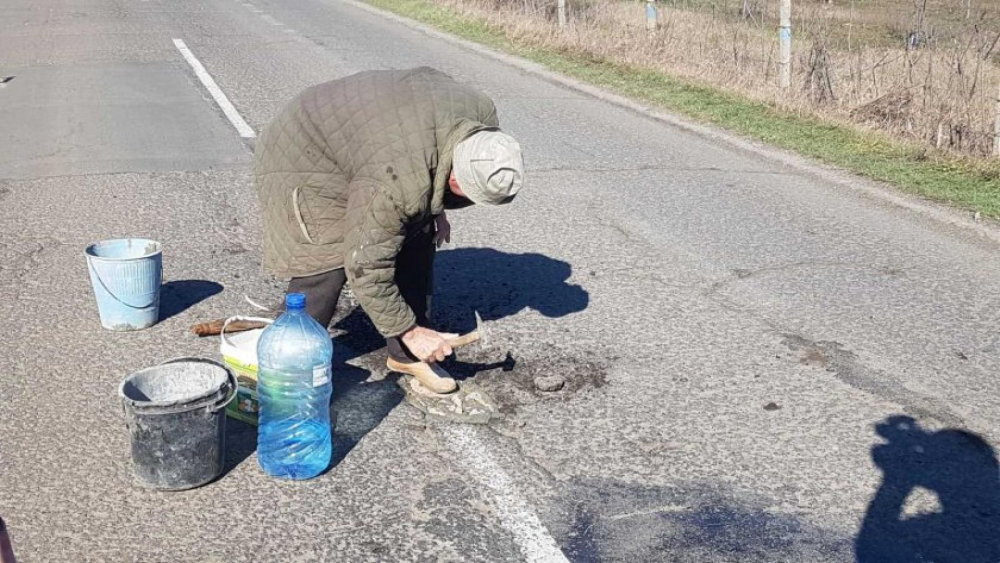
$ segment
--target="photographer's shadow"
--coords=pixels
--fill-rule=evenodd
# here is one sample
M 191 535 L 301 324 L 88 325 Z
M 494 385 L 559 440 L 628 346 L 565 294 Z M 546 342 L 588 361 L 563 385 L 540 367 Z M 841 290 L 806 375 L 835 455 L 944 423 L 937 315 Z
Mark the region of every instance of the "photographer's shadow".
M 1000 558 L 1000 468 L 993 448 L 982 438 L 970 432 L 954 429 L 931 432 L 925 430 L 910 416 L 894 416 L 877 425 L 875 431 L 889 442 L 872 447 L 873 462 L 883 471 L 883 480 L 869 506 L 855 545 L 857 563 L 996 563 Z M 909 515 L 904 513 L 908 497 L 918 488 L 928 489 L 938 497 L 938 512 Z

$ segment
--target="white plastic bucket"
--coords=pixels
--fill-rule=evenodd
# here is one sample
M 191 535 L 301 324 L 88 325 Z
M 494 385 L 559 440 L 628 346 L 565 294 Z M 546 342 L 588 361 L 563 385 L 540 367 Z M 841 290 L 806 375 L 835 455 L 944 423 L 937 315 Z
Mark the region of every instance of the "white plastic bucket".
M 258 424 L 259 403 L 256 389 L 258 371 L 257 344 L 264 330 L 263 328 L 231 334 L 226 333 L 229 324 L 235 321 L 253 321 L 271 324 L 274 320 L 266 318 L 235 316 L 227 319 L 220 335 L 220 353 L 226 366 L 236 375 L 238 386 L 236 397 L 227 407 L 227 414 L 231 417 L 254 425 Z

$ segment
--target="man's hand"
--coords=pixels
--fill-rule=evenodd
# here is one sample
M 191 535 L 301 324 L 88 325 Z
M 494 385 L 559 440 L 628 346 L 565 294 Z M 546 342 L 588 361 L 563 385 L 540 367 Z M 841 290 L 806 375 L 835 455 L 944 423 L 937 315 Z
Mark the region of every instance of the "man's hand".
M 435 233 L 433 239 L 433 241 L 439 249 L 444 243 L 450 243 L 451 239 L 451 226 L 444 212 L 434 218 Z
M 454 335 L 440 333 L 424 327 L 415 326 L 401 336 L 401 340 L 410 352 L 422 361 L 430 363 L 442 361 L 453 353 L 452 347 L 447 343 L 447 338 Z

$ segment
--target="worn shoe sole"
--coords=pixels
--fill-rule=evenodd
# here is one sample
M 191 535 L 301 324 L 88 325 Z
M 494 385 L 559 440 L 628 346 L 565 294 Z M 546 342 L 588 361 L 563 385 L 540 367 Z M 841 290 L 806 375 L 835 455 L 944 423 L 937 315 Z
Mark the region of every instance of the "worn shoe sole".
M 422 386 L 435 393 L 442 394 L 454 392 L 458 387 L 456 381 L 442 368 L 434 364 L 430 364 L 423 362 L 402 363 L 390 358 L 387 361 L 387 367 L 392 371 L 407 374 L 412 376 L 418 380 Z

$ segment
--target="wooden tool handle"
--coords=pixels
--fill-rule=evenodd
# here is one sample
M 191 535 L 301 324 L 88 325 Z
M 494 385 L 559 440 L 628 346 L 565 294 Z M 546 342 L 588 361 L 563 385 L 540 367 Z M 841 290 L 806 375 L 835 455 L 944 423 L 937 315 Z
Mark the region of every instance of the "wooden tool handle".
M 220 335 L 227 319 L 223 318 L 212 321 L 196 324 L 191 327 L 191 331 L 195 334 L 201 337 L 210 336 L 216 336 Z M 263 322 L 253 321 L 235 321 L 230 322 L 226 332 L 229 333 L 246 331 L 265 327 L 267 324 Z
M 453 348 L 459 348 L 477 342 L 482 338 L 479 330 L 448 340 L 448 344 Z

